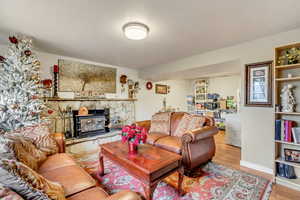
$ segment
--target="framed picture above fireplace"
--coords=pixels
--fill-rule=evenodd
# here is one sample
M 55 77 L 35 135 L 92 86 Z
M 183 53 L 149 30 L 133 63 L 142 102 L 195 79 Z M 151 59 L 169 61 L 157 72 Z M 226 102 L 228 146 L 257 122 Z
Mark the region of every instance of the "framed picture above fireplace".
M 116 68 L 106 67 L 101 66 L 92 64 L 82 63 L 77 61 L 73 61 L 69 60 L 59 59 L 58 62 L 59 67 L 58 84 L 58 90 L 61 92 L 73 92 L 78 93 L 83 92 L 83 94 L 87 92 L 94 93 L 96 92 L 100 94 L 109 93 L 116 93 Z

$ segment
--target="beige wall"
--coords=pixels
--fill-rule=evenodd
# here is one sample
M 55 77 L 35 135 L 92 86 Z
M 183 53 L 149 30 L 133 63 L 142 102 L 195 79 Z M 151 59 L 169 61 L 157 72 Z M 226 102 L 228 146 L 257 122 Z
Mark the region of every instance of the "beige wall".
M 141 72 L 141 76 L 147 75 L 160 76 L 163 74 L 170 73 L 176 71 L 187 70 L 191 68 L 200 67 L 233 60 L 240 60 L 241 64 L 241 71 L 244 72 L 244 64 L 269 60 L 273 60 L 274 51 L 274 47 L 287 43 L 298 42 L 300 41 L 300 29 L 296 29 L 296 30 L 285 32 L 260 39 L 244 43 L 234 46 L 213 51 L 179 60 L 175 62 L 149 68 Z M 255 107 L 257 108 L 241 106 L 242 136 L 242 160 L 249 163 L 260 166 L 267 169 L 273 169 L 274 147 L 274 116 L 273 112 L 274 108 L 263 108 Z M 243 73 L 241 83 L 242 93 L 242 101 L 244 94 L 244 75 Z
M 117 93 L 109 95 L 113 98 L 127 98 L 128 94 L 127 90 L 123 93 L 121 93 L 121 86 L 119 83 L 119 78 L 121 74 L 125 74 L 129 79 L 133 79 L 135 81 L 139 81 L 141 89 L 137 95 L 138 101 L 135 103 L 136 107 L 136 120 L 145 120 L 150 119 L 153 114 L 159 111 L 162 107 L 163 98 L 166 97 L 167 101 L 167 106 L 171 106 L 178 109 L 182 111 L 186 111 L 186 101 L 187 91 L 190 85 L 188 85 L 188 81 L 182 80 L 172 80 L 160 82 L 156 82 L 156 83 L 165 84 L 169 85 L 171 89 L 169 94 L 165 95 L 155 94 L 155 82 L 152 90 L 147 90 L 145 86 L 146 80 L 139 79 L 137 70 L 117 66 L 113 66 L 101 63 L 98 63 L 80 59 L 74 58 L 58 55 L 42 52 L 36 52 L 39 59 L 41 63 L 41 78 L 44 79 L 51 78 L 52 74 L 51 70 L 53 65 L 58 63 L 58 59 L 67 59 L 72 60 L 104 66 L 112 67 L 117 68 Z M 4 55 L 7 49 L 7 45 L 0 45 L 0 55 Z
M 208 87 L 209 93 L 216 93 L 220 94 L 220 96 L 224 98 L 228 96 L 232 96 L 237 97 L 237 91 L 240 90 L 240 86 L 241 76 L 239 75 L 231 75 L 233 76 L 219 77 L 213 77 L 208 79 L 209 82 Z

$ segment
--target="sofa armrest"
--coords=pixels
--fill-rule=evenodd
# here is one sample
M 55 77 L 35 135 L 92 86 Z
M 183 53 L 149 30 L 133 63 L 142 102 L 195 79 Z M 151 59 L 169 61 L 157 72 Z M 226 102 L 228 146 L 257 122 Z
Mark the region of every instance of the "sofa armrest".
M 141 121 L 135 122 L 135 125 L 138 126 L 145 128 L 148 132 L 149 131 L 151 126 L 151 120 L 144 120 L 146 121 Z
M 218 128 L 214 126 L 205 126 L 205 127 L 192 130 L 187 131 L 181 138 L 183 143 L 189 143 L 193 142 L 207 138 L 211 137 L 218 133 Z
M 59 153 L 65 153 L 65 135 L 62 133 L 52 133 L 51 136 L 57 143 L 57 144 L 59 148 Z
M 106 200 L 141 200 L 141 197 L 139 196 L 134 192 L 128 190 L 124 190 L 124 191 L 119 192 L 110 196 L 105 199 Z

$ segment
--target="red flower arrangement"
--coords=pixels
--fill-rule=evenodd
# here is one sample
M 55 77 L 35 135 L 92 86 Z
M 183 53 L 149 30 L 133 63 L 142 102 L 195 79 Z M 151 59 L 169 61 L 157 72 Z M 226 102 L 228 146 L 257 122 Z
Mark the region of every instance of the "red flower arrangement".
M 145 143 L 147 138 L 147 130 L 145 128 L 134 125 L 128 126 L 130 125 L 127 125 L 122 128 L 122 141 L 124 144 L 127 140 L 128 143 L 132 143 L 136 145 Z

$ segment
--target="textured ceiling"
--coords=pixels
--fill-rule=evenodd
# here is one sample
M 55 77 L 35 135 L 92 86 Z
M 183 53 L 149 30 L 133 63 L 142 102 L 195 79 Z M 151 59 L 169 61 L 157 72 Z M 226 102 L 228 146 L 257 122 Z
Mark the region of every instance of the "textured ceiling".
M 56 54 L 80 58 L 103 63 L 134 68 L 145 68 L 170 62 L 188 56 L 228 46 L 296 28 L 300 26 L 300 0 L 190 0 L 186 1 L 180 0 L 53 0 L 1 0 L 0 7 L 0 43 L 4 41 L 9 33 L 20 32 L 34 37 L 38 48 L 43 51 Z M 130 21 L 138 21 L 147 24 L 150 28 L 150 35 L 145 41 L 132 41 L 124 38 L 121 30 L 122 25 Z

